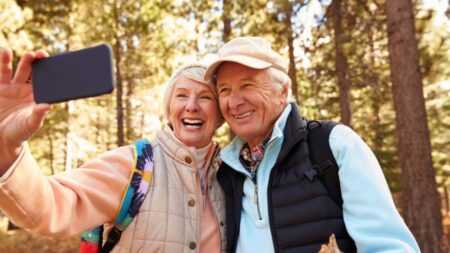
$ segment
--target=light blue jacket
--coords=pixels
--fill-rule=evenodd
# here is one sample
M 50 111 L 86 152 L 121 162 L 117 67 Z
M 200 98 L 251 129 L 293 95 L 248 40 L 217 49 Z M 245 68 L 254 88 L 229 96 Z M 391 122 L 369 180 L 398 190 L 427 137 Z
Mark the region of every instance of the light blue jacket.
M 343 201 L 343 215 L 347 230 L 355 242 L 358 252 L 388 252 L 392 253 L 409 252 L 420 252 L 418 245 L 408 228 L 399 214 L 392 199 L 388 186 L 378 162 L 371 150 L 354 131 L 343 125 L 335 126 L 330 135 L 329 141 L 332 152 L 339 166 L 339 175 Z M 249 172 L 239 163 L 239 154 L 244 142 L 241 138 L 237 137 L 227 146 L 222 150 L 220 155 L 222 160 L 235 170 L 248 176 L 244 183 L 240 229 L 236 253 L 243 253 L 253 252 L 264 253 L 274 252 L 272 238 L 269 223 L 267 193 L 270 172 L 280 151 L 283 140 L 283 132 L 289 114 L 292 110 L 290 103 L 276 122 L 269 142 L 266 148 L 265 155 L 257 171 L 257 186 L 251 181 Z M 254 200 L 257 193 L 257 201 Z

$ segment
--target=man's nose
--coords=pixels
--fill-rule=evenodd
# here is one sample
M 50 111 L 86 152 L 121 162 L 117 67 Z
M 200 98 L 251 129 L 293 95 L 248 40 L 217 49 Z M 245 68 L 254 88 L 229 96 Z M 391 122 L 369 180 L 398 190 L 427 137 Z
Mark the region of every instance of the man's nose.
M 242 104 L 243 104 L 244 100 L 244 98 L 239 92 L 233 91 L 232 91 L 229 98 L 229 104 L 230 108 L 236 108 Z

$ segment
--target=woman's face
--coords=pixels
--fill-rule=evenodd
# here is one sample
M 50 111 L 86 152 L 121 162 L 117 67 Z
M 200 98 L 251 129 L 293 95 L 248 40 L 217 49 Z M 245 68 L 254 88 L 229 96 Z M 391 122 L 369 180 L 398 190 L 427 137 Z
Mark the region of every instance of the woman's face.
M 213 92 L 212 87 L 200 83 L 181 75 L 174 85 L 174 89 L 171 96 L 169 106 L 169 120 L 172 125 L 175 136 L 187 146 L 193 146 L 197 148 L 201 148 L 207 146 L 210 142 L 215 130 L 223 123 L 217 99 Z

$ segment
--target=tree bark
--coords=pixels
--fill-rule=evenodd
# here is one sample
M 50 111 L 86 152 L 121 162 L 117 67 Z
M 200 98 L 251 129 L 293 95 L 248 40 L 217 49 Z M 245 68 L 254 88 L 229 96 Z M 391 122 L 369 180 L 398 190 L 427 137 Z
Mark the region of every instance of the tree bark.
M 124 120 L 123 97 L 123 88 L 120 67 L 120 61 L 121 57 L 120 52 L 120 40 L 117 35 L 116 37 L 115 47 L 116 63 L 116 96 L 117 102 L 116 100 L 117 106 L 117 145 L 119 146 L 123 146 L 124 144 Z
M 126 114 L 125 118 L 126 122 L 126 136 L 127 142 L 134 142 L 134 140 L 136 136 L 135 131 L 133 125 L 133 114 L 132 101 L 132 97 L 134 93 L 133 81 L 131 77 L 127 77 L 126 85 L 127 87 L 127 91 L 125 99 L 126 103 L 125 102 L 126 108 Z
M 292 15 L 292 5 L 290 1 L 286 0 L 284 0 L 284 10 L 286 15 L 285 20 L 285 29 L 288 43 L 289 53 L 289 67 L 288 74 L 291 80 L 291 89 L 293 98 L 298 102 L 298 82 L 296 76 L 296 68 L 294 52 L 294 44 L 293 46 L 294 39 L 292 27 L 292 23 L 291 19 Z
M 230 15 L 232 7 L 230 2 L 227 0 L 222 0 L 223 8 L 222 18 L 223 26 L 223 34 L 222 39 L 224 43 L 228 42 L 230 40 L 231 34 L 231 20 Z
M 69 101 L 65 103 L 65 108 L 67 115 L 67 125 L 65 139 L 66 137 L 65 144 L 65 150 L 64 148 L 65 156 L 65 171 L 66 171 L 70 170 L 73 166 L 72 167 L 73 159 L 73 152 L 74 154 L 73 147 L 73 116 L 75 104 L 75 101 Z
M 412 4 L 411 0 L 387 0 L 385 5 L 387 17 L 388 43 L 394 103 L 396 114 L 396 127 L 399 140 L 398 145 L 399 155 L 402 174 L 401 178 L 402 190 L 402 212 L 405 220 L 415 236 L 420 246 L 422 252 L 447 252 L 447 247 L 443 232 L 442 219 L 436 181 L 432 163 L 430 137 L 422 87 L 422 78 L 419 66 L 419 57 L 416 38 Z
M 114 17 L 116 22 L 115 26 L 116 30 L 115 33 L 116 33 L 114 45 L 115 56 L 116 78 L 116 86 L 117 120 L 117 146 L 124 146 L 124 120 L 123 91 L 122 78 L 120 69 L 121 53 L 120 46 L 121 48 L 120 41 L 119 31 L 120 23 L 120 18 L 119 13 L 120 7 L 119 9 L 118 4 L 116 1 L 115 6 Z
M 345 35 L 343 28 L 342 21 L 341 0 L 334 0 L 331 5 L 332 11 L 331 10 L 332 16 L 334 32 L 335 52 L 335 68 L 339 90 L 339 102 L 341 110 L 341 122 L 346 125 L 352 127 L 351 116 L 351 103 L 350 88 L 349 73 L 348 68 L 347 59 L 343 51 L 343 46 Z
M 231 20 L 230 15 L 232 8 L 231 3 L 227 0 L 222 0 L 223 8 L 222 18 L 223 28 L 223 35 L 222 37 L 223 43 L 227 43 L 230 39 L 231 35 Z M 233 140 L 236 135 L 229 127 L 229 133 L 228 133 L 230 142 L 232 140 Z

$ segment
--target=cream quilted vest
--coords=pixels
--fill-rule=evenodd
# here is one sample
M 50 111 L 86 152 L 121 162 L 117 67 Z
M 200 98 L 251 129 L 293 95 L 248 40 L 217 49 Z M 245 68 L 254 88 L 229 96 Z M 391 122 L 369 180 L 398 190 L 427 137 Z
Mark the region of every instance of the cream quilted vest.
M 157 253 L 161 252 L 175 253 L 179 252 L 190 253 L 199 252 L 199 219 L 201 206 L 196 191 L 198 174 L 193 153 L 184 147 L 179 145 L 169 132 L 159 131 L 156 137 L 152 142 L 154 157 L 154 176 L 146 198 L 143 203 L 137 216 L 123 233 L 119 242 L 113 249 L 111 253 Z M 222 252 L 225 252 L 226 245 L 225 238 L 225 203 L 224 196 L 216 177 L 218 166 L 217 162 L 213 162 L 208 172 L 208 195 L 213 211 L 216 216 L 220 234 Z

